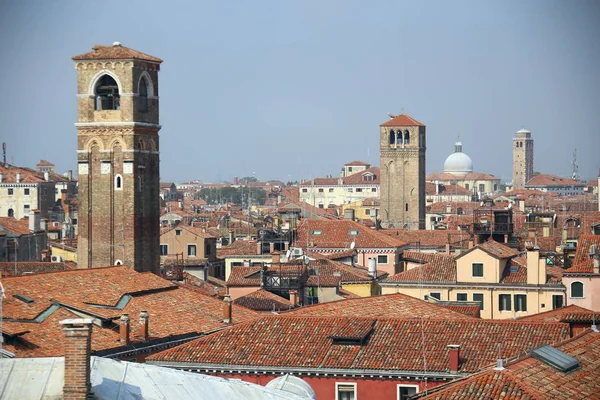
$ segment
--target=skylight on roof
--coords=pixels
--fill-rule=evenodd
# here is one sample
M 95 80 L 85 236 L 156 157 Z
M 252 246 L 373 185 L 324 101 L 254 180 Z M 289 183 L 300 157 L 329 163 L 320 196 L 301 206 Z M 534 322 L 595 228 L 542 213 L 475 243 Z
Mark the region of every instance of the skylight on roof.
M 355 236 L 359 235 L 359 232 L 361 231 L 357 230 L 350 230 L 349 233 L 350 236 Z
M 312 230 L 311 233 L 311 235 L 316 236 L 318 236 L 322 234 L 322 230 Z
M 25 295 L 20 294 L 16 294 L 12 296 L 28 304 L 34 303 L 34 300 L 31 298 Z
M 531 351 L 532 357 L 562 372 L 569 372 L 579 367 L 579 361 L 576 359 L 549 345 L 544 345 Z
M 510 268 L 510 272 L 512 273 L 516 273 L 519 272 L 520 267 L 518 266 L 511 266 Z

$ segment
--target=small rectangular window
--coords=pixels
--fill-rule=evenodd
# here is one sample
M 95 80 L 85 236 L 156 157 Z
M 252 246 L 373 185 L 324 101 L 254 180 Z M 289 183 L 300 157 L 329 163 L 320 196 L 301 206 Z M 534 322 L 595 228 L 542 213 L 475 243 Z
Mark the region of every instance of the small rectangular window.
M 307 193 L 307 188 L 303 188 L 302 191 L 303 193 Z
M 553 295 L 552 298 L 552 308 L 555 309 L 563 307 L 563 295 Z
M 467 293 L 457 293 L 457 301 L 467 301 Z
M 499 310 L 502 311 L 511 311 L 512 307 L 511 306 L 511 296 L 508 294 L 500 294 L 499 297 Z
M 365 215 L 370 215 L 370 211 L 372 211 L 370 209 L 366 209 L 365 211 Z
M 515 311 L 519 311 L 526 312 L 527 310 L 527 296 L 523 294 L 515 294 L 514 297 Z
M 377 192 L 377 189 L 376 188 L 372 188 L 371 191 L 373 192 Z
M 336 400 L 356 400 L 356 383 L 336 383 Z
M 8 195 L 11 196 L 12 196 L 14 192 L 13 188 L 8 188 Z
M 484 192 L 485 190 L 485 185 L 483 184 L 479 184 L 479 192 Z
M 324 191 L 324 189 L 323 188 L 319 188 L 318 191 L 319 193 L 323 193 Z
M 166 244 L 161 244 L 160 247 L 160 256 L 167 256 L 168 254 L 168 245 Z
M 429 292 L 429 297 L 436 298 L 434 299 L 441 300 L 441 293 L 437 292 L 431 292 L 430 294 Z
M 388 264 L 388 255 L 378 255 L 377 258 L 377 264 Z
M 332 188 L 330 188 L 328 189 L 329 193 L 333 193 L 334 191 L 334 189 Z
M 195 257 L 196 255 L 196 245 L 194 245 L 190 244 L 189 246 L 188 244 L 188 250 L 187 252 L 188 256 Z
M 483 277 L 483 263 L 473 263 L 472 266 L 472 277 Z
M 411 399 L 413 395 L 417 393 L 418 386 L 414 385 L 409 386 L 399 385 L 398 386 L 398 400 L 407 400 Z
M 30 189 L 28 188 L 24 188 L 24 195 L 28 196 L 29 194 L 30 196 Z
M 362 188 L 358 188 L 357 187 L 356 192 L 362 192 Z
M 175 232 L 176 236 L 181 236 L 182 230 L 180 229 L 176 229 Z
M 479 303 L 480 310 L 483 311 L 484 309 L 484 303 L 483 298 L 484 300 L 484 295 L 480 293 L 474 293 L 473 296 L 473 301 Z
M 353 192 L 353 188 L 348 188 L 348 192 Z

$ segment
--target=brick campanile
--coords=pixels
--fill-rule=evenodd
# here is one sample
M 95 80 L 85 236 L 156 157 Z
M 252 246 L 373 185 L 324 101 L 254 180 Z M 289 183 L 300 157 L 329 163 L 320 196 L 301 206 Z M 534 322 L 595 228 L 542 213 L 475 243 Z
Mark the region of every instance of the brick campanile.
M 146 271 L 159 272 L 160 217 L 159 202 L 159 115 L 158 74 L 162 60 L 123 46 L 116 41 L 112 46 L 93 46 L 93 51 L 73 57 L 78 79 L 78 120 L 75 125 L 78 131 L 79 228 L 78 241 L 78 264 L 81 269 L 122 264 L 141 272 Z
M 523 189 L 529 180 L 533 178 L 533 160 L 534 142 L 530 130 L 522 129 L 517 131 L 513 140 L 513 189 Z
M 426 132 L 425 125 L 406 115 L 401 114 L 380 125 L 380 158 L 381 180 L 380 202 L 381 206 L 381 223 L 383 228 L 404 228 L 413 230 L 425 229 L 425 176 Z

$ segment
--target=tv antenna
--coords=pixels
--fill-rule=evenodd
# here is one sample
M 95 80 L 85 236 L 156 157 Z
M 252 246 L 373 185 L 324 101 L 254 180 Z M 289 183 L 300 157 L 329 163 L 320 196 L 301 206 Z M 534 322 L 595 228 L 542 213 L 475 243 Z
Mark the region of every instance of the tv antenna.
M 572 179 L 576 181 L 580 180 L 579 179 L 578 167 L 577 158 L 577 149 L 574 149 L 573 153 L 572 168 Z

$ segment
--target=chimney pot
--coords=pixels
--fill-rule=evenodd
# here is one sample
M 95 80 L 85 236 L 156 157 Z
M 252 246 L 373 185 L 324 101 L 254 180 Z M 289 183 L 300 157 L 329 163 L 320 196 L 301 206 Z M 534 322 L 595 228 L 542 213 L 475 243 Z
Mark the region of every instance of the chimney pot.
M 149 322 L 149 316 L 146 310 L 142 310 L 140 311 L 139 320 L 139 329 L 138 336 L 144 340 L 144 341 L 148 340 Z
M 599 257 L 596 255 L 593 260 L 593 273 L 596 274 L 600 274 L 600 257 Z
M 296 307 L 299 303 L 298 295 L 298 291 L 293 289 L 289 291 L 290 301 L 291 302 L 293 307 Z
M 256 254 L 258 255 L 262 255 L 262 243 L 259 241 L 257 241 L 256 244 L 257 248 L 256 246 Z
M 90 368 L 91 366 L 91 334 L 94 319 L 67 319 L 59 322 L 63 327 L 63 331 L 65 336 L 64 379 L 63 393 L 64 399 L 73 400 L 82 400 L 90 398 L 91 392 Z
M 232 302 L 231 298 L 229 294 L 225 294 L 224 299 L 223 313 L 224 317 L 223 322 L 227 324 L 233 323 L 232 322 Z
M 448 345 L 449 355 L 449 366 L 450 372 L 455 373 L 459 371 L 460 359 L 460 345 Z
M 128 345 L 130 342 L 130 319 L 127 313 L 121 315 L 119 322 L 120 328 L 119 330 L 120 334 L 120 342 L 125 343 L 123 344 Z

